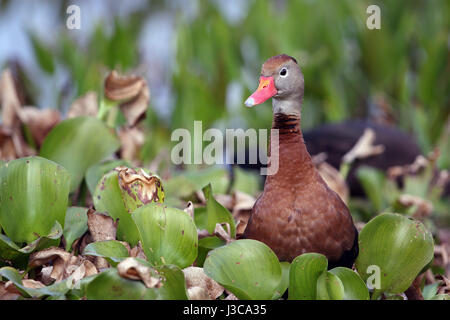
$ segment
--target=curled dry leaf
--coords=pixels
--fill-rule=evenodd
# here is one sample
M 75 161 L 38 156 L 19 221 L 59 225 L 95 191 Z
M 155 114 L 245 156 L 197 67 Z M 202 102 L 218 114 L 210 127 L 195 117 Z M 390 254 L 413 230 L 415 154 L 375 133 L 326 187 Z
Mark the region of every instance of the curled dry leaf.
M 87 213 L 88 217 L 88 229 L 92 238 L 94 242 L 112 240 L 116 240 L 117 225 L 117 221 L 115 221 L 110 217 L 106 215 L 100 213 L 96 213 L 94 209 L 89 209 Z M 101 257 L 94 257 L 93 261 L 97 269 L 101 269 L 108 268 L 109 264 L 105 258 Z
M 360 138 L 356 143 L 352 149 L 343 156 L 342 161 L 345 163 L 352 163 L 356 159 L 361 159 L 376 155 L 383 153 L 385 148 L 383 145 L 379 145 L 375 146 L 373 144 L 376 138 L 375 131 L 369 128 L 366 128 L 363 134 Z
M 157 288 L 161 287 L 162 283 L 160 278 L 154 277 L 152 276 L 151 269 L 147 266 L 140 263 L 134 258 L 129 257 L 124 260 L 117 265 L 117 270 L 120 276 L 127 279 L 135 280 L 139 280 L 143 282 L 147 288 Z
M 233 218 L 237 221 L 236 228 L 236 239 L 240 238 L 244 232 L 251 215 L 252 209 L 256 200 L 253 196 L 247 194 L 242 192 L 237 191 L 233 193 L 233 197 L 234 203 L 232 211 Z
M 211 300 L 211 299 L 208 293 L 204 288 L 200 287 L 192 287 L 187 289 L 187 293 L 189 298 L 189 300 Z
M 118 172 L 118 177 L 119 185 L 124 194 L 130 196 L 133 200 L 134 205 L 138 198 L 142 204 L 147 204 L 153 202 L 163 202 L 164 198 L 163 187 L 160 179 L 154 175 L 148 175 L 144 170 L 140 169 L 139 172 L 133 169 L 124 166 L 120 166 L 114 169 Z M 132 209 L 134 212 L 134 207 L 126 209 Z M 126 206 L 128 201 L 124 201 Z
M 435 163 L 440 154 L 438 149 L 434 149 L 426 158 L 422 155 L 417 156 L 415 160 L 412 164 L 401 166 L 396 166 L 392 167 L 387 170 L 388 177 L 391 179 L 395 179 L 401 176 L 408 175 L 413 175 L 419 173 L 423 169 Z
M 109 99 L 115 101 L 124 101 L 120 106 L 129 126 L 134 126 L 140 118 L 144 115 L 148 105 L 150 97 L 150 92 L 144 78 L 136 76 L 120 76 L 114 69 L 107 77 L 105 80 L 104 87 L 105 96 Z
M 136 127 L 128 128 L 124 127 L 120 128 L 118 133 L 121 144 L 121 148 L 120 155 L 121 153 L 121 158 L 137 164 L 140 162 L 139 157 L 139 153 L 145 141 L 145 137 L 142 129 L 137 126 Z
M 62 280 L 63 278 L 66 266 L 69 261 L 72 255 L 60 248 L 55 247 L 51 247 L 44 250 L 30 254 L 29 267 L 32 268 L 45 265 L 51 263 L 52 265 L 52 269 L 49 278 L 58 281 Z
M 397 201 L 402 205 L 406 207 L 411 207 L 415 206 L 416 208 L 415 213 L 414 211 L 413 216 L 417 219 L 422 219 L 426 217 L 430 216 L 433 211 L 433 204 L 429 201 L 420 197 L 407 194 L 403 194 L 398 197 Z
M 44 285 L 42 282 L 31 279 L 23 279 L 22 282 L 23 286 L 27 288 L 34 289 L 39 289 L 45 287 L 45 283 Z
M 200 290 L 196 289 L 192 290 L 193 297 L 188 289 L 194 288 L 202 288 L 207 294 L 206 299 L 211 299 L 213 300 L 217 298 L 224 292 L 224 288 L 219 284 L 205 274 L 203 268 L 191 266 L 182 270 L 184 274 L 186 282 L 186 286 L 188 290 L 189 296 L 191 300 L 203 300 L 198 298 L 203 294 Z
M 221 223 L 216 223 L 214 234 L 215 235 L 219 238 L 223 240 L 228 244 L 229 243 L 234 240 L 231 237 L 231 228 L 229 224 L 230 223 L 226 223 L 220 224 Z M 224 226 L 228 229 L 226 231 L 223 226 Z
M 67 114 L 67 118 L 72 118 L 82 116 L 96 116 L 98 111 L 98 100 L 97 93 L 93 91 L 89 91 L 84 95 L 74 101 L 71 105 Z
M 60 248 L 55 247 L 51 247 L 44 250 L 32 253 L 30 256 L 29 261 L 29 267 L 32 268 L 44 265 L 54 261 L 56 259 L 60 259 L 65 262 L 68 262 L 71 256 L 72 255 L 68 252 L 67 252 Z
M 21 131 L 21 121 L 19 116 L 22 107 L 14 84 L 14 80 L 11 73 L 8 69 L 2 72 L 0 80 L 0 100 L 2 111 L 2 122 L 0 126 L 0 159 L 5 160 L 10 160 L 35 154 L 34 150 L 26 144 Z
M 0 282 L 0 300 L 16 300 L 21 297 L 20 291 L 15 286 L 11 281 L 7 281 L 9 282 Z

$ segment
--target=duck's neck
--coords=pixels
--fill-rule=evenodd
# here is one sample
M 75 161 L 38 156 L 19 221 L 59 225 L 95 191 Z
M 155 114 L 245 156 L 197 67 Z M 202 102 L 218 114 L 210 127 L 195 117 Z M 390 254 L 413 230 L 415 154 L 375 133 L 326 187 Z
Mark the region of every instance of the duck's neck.
M 283 113 L 274 113 L 272 128 L 278 130 L 278 171 L 274 174 L 267 177 L 266 183 L 274 179 L 278 181 L 285 181 L 289 184 L 307 179 L 309 171 L 313 169 L 313 165 L 311 159 L 304 142 L 300 126 L 300 110 L 299 112 Z M 277 148 L 275 139 L 271 139 L 271 158 L 273 158 L 272 154 Z

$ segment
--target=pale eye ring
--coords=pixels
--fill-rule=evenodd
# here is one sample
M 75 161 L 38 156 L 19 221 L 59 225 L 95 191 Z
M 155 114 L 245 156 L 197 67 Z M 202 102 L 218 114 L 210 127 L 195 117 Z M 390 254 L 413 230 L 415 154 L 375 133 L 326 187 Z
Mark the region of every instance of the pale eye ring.
M 286 68 L 282 68 L 280 71 L 280 73 L 279 73 L 281 77 L 286 77 L 288 73 L 287 69 Z

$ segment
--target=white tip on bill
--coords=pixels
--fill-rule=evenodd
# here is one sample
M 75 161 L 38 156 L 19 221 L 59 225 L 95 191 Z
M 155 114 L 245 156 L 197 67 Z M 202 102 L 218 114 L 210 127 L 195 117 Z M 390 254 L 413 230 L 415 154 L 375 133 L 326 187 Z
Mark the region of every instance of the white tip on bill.
M 255 102 L 253 98 L 251 97 L 249 97 L 245 102 L 244 104 L 246 105 L 244 106 L 251 107 L 255 105 Z

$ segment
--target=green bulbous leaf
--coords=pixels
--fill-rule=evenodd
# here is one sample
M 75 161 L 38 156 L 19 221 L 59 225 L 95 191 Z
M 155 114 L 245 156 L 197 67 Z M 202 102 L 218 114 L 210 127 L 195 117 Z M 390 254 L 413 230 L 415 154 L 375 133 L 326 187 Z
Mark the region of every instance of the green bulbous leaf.
M 67 207 L 70 181 L 70 176 L 66 169 L 54 162 L 40 157 L 29 157 L 11 161 L 0 168 L 0 223 L 6 235 L 13 241 L 17 243 L 30 243 L 40 236 L 49 234 L 56 221 L 63 226 Z
M 66 294 L 73 286 L 73 275 L 61 281 L 55 283 L 51 285 L 40 288 L 31 288 L 24 286 L 22 280 L 23 276 L 15 269 L 11 267 L 4 267 L 0 269 L 0 277 L 4 277 L 13 283 L 17 288 L 23 297 L 28 298 L 40 298 L 47 297 L 47 299 L 64 299 Z
M 159 266 L 153 266 L 146 261 L 138 258 L 135 259 L 142 264 L 152 268 L 161 276 L 162 285 L 159 289 L 160 298 L 168 300 L 187 300 L 188 298 L 186 287 L 186 283 L 184 274 L 182 270 L 177 266 L 171 264 Z
M 88 168 L 114 153 L 120 146 L 119 140 L 112 130 L 107 127 L 104 123 L 97 119 L 92 117 L 78 117 L 65 120 L 52 129 L 42 144 L 40 152 L 41 156 L 54 161 L 64 166 L 71 174 L 70 192 L 76 190 L 80 184 Z
M 219 247 L 226 245 L 225 241 L 215 236 L 211 236 L 213 237 L 207 237 L 199 239 L 198 244 L 198 255 L 196 261 L 196 266 L 198 267 L 202 267 L 207 256 L 208 252 Z
M 282 268 L 277 257 L 271 249 L 263 243 L 255 240 L 247 239 L 235 241 L 211 251 L 206 259 L 203 267 L 206 274 L 220 284 L 230 291 L 240 299 L 259 300 L 257 299 L 267 300 L 275 298 L 284 292 L 283 288 L 285 283 L 279 284 L 283 281 L 282 272 Z
M 88 255 L 102 257 L 106 259 L 110 265 L 115 267 L 118 263 L 129 256 L 128 250 L 123 244 L 116 240 L 109 240 L 107 241 L 103 241 L 93 242 L 89 244 L 85 247 L 83 251 L 83 255 Z
M 128 162 L 124 160 L 108 160 L 101 163 L 96 164 L 92 166 L 86 171 L 85 178 L 86 183 L 91 194 L 94 194 L 96 188 L 99 182 L 103 176 L 112 170 L 119 166 L 131 166 Z
M 154 202 L 164 202 L 164 193 L 162 183 L 158 176 L 149 174 L 141 169 L 136 170 L 122 166 L 119 166 L 102 177 L 97 186 L 94 193 L 93 199 L 96 210 L 102 212 L 107 212 L 114 220 L 119 219 L 117 231 L 117 239 L 129 242 L 132 247 L 136 245 L 139 239 L 138 231 L 131 215 L 134 210 L 146 204 Z
M 0 260 L 7 260 L 11 262 L 14 266 L 22 268 L 26 268 L 28 264 L 28 260 L 29 254 L 36 250 L 41 250 L 47 248 L 51 246 L 58 246 L 63 233 L 62 228 L 59 222 L 55 222 L 55 224 L 51 230 L 47 235 L 40 237 L 24 247 L 20 248 L 19 246 L 6 236 L 0 233 Z
M 153 267 L 147 262 L 140 259 L 135 259 L 141 264 L 150 268 L 149 271 L 152 277 L 158 277 L 161 281 L 160 285 L 153 288 L 147 288 L 144 283 L 138 280 L 132 280 L 126 279 L 120 276 L 115 268 L 111 268 L 96 276 L 87 284 L 83 290 L 88 300 L 188 300 L 184 275 L 181 269 L 173 265 L 168 265 Z
M 205 196 L 206 202 L 206 210 L 207 214 L 206 223 L 206 228 L 209 233 L 213 234 L 217 223 L 229 223 L 230 227 L 231 235 L 232 238 L 235 238 L 236 234 L 236 230 L 234 221 L 232 216 L 230 212 L 217 201 L 213 196 L 212 191 L 211 184 L 209 184 L 202 189 Z
M 126 279 L 121 277 L 115 268 L 111 268 L 104 271 L 92 280 L 86 287 L 86 298 L 89 300 L 156 300 L 158 297 L 158 289 L 154 288 L 148 288 L 140 281 Z
M 280 264 L 282 271 L 282 279 L 272 298 L 270 299 L 272 300 L 276 300 L 280 298 L 285 292 L 287 289 L 289 285 L 289 279 L 290 263 L 288 262 L 280 262 Z
M 398 293 L 404 292 L 408 288 L 419 273 L 430 261 L 433 257 L 434 249 L 434 245 L 432 235 L 424 226 L 421 222 L 396 214 L 387 213 L 378 216 L 365 225 L 361 231 L 359 237 L 359 245 L 360 251 L 356 261 L 356 267 L 363 280 L 367 283 L 367 279 L 372 276 L 377 276 L 377 274 L 372 275 L 369 267 L 377 268 L 380 280 L 380 288 L 376 288 L 381 292 Z
M 289 299 L 294 300 L 315 300 L 317 296 L 317 281 L 321 274 L 327 270 L 328 262 L 324 255 L 316 253 L 305 253 L 295 258 L 290 265 L 289 278 Z
M 63 233 L 66 244 L 66 251 L 70 251 L 72 245 L 74 241 L 82 236 L 86 232 L 88 228 L 87 223 L 87 208 L 79 207 L 68 207 L 66 213 L 65 220 L 64 229 Z
M 191 217 L 184 211 L 157 203 L 150 203 L 139 208 L 132 213 L 132 217 L 139 232 L 139 238 L 142 244 L 143 249 L 150 263 L 154 265 L 173 264 L 181 268 L 185 268 L 193 263 L 197 256 L 198 250 L 198 239 L 197 230 Z
M 352 270 L 347 268 L 342 267 L 338 267 L 328 271 L 337 276 L 341 281 L 343 285 L 344 289 L 344 295 L 343 300 L 370 300 L 369 292 L 364 282 L 358 274 Z
M 326 271 L 321 274 L 317 280 L 317 300 L 343 300 L 345 295 L 344 290 L 344 286 L 341 280 L 337 276 L 330 272 Z

